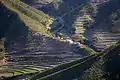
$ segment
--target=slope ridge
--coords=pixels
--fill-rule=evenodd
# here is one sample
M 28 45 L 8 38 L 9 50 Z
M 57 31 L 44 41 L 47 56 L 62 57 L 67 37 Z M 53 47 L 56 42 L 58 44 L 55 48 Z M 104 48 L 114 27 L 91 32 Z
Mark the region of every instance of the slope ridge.
M 41 11 L 38 10 L 33 8 L 28 5 L 24 3 L 19 0 L 5 0 L 1 2 L 5 5 L 3 6 L 5 6 L 12 11 L 18 14 L 19 17 L 25 24 L 27 26 L 34 32 L 40 32 L 47 35 L 51 35 L 49 31 L 49 26 L 52 22 L 52 18 L 46 14 Z

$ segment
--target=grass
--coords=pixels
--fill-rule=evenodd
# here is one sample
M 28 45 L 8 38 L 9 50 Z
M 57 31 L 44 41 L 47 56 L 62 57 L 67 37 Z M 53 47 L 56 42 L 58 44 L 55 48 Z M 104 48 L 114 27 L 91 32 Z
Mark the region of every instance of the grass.
M 34 73 L 38 71 L 36 70 L 30 69 L 26 69 L 22 68 L 23 69 L 16 69 L 15 72 L 18 72 L 23 74 Z
M 43 71 L 44 72 L 41 72 L 29 78 L 31 80 L 35 79 L 46 76 L 50 74 L 55 73 L 57 70 L 57 72 L 67 68 L 71 66 L 77 64 L 75 63 L 79 63 L 87 59 L 92 56 L 94 56 L 94 54 L 91 55 L 83 57 L 85 58 L 81 58 L 74 60 L 72 60 L 70 61 L 56 66 Z
M 39 69 L 41 68 L 36 68 L 36 66 L 34 65 L 14 65 L 8 66 L 10 65 L 3 65 L 5 66 L 1 66 L 0 70 L 0 74 L 4 73 L 7 74 L 7 73 L 12 74 L 12 76 L 8 75 L 4 77 L 12 77 L 13 76 L 13 72 L 14 72 L 14 76 L 19 76 L 23 74 L 27 75 L 28 74 L 35 73 L 41 70 Z
M 91 57 L 91 56 L 85 60 L 76 64 L 70 66 L 55 72 L 51 74 L 49 74 L 38 79 L 43 80 L 67 80 L 71 79 L 76 76 L 77 76 L 81 75 L 76 73 L 80 73 L 86 69 L 90 67 L 90 65 L 92 65 L 96 60 L 100 59 L 101 56 L 104 56 L 108 54 L 108 52 L 109 52 L 115 48 L 120 46 L 120 43 L 116 43 L 118 44 L 111 46 L 110 48 L 103 50 L 105 51 L 100 52 L 100 54 L 95 55 Z M 32 80 L 31 78 L 30 80 Z
M 115 24 L 112 28 L 111 30 L 115 32 L 116 31 L 120 31 L 120 19 L 116 21 L 115 21 L 114 25 Z
M 98 54 L 97 52 L 97 54 L 93 54 L 92 58 L 91 56 L 87 56 L 89 57 L 87 59 L 82 61 L 83 62 L 76 63 L 78 64 L 72 65 L 70 66 L 57 71 L 51 74 L 49 74 L 38 79 L 42 80 L 55 79 L 56 79 L 56 78 L 60 80 L 59 78 L 62 78 L 64 76 L 65 77 L 65 75 L 64 75 L 62 74 L 66 74 L 66 75 L 69 74 L 69 70 L 71 72 L 74 71 L 75 68 L 75 71 L 77 67 L 77 69 L 81 68 L 79 69 L 82 70 L 82 68 L 84 72 L 84 69 L 83 68 L 89 66 L 91 65 L 87 65 L 90 64 L 95 61 L 96 61 L 95 58 L 99 58 L 98 57 L 106 55 L 106 52 L 107 54 L 109 50 L 110 51 L 114 49 L 115 47 L 120 46 L 120 43 L 117 43 L 117 44 L 110 47 L 111 48 L 106 49 Z M 74 61 L 73 61 L 62 64 L 61 63 L 61 67 L 63 65 L 67 65 L 77 61 L 78 60 L 81 60 L 79 59 L 78 59 Z M 34 78 L 30 78 L 27 80 L 31 80 L 37 77 L 35 76 Z M 55 66 L 54 68 L 51 68 L 51 70 L 54 70 Z M 56 67 L 58 67 L 57 65 Z M 38 74 L 37 76 L 39 76 Z M 82 57 L 82 59 L 83 59 L 83 58 Z M 90 62 L 91 63 L 89 63 L 89 62 Z M 88 66 L 85 66 L 86 65 Z M 45 71 L 44 70 L 44 72 L 45 72 Z M 41 73 L 42 73 L 42 72 L 41 71 Z M 73 74 L 73 75 L 74 75 L 75 74 Z M 70 76 L 69 75 L 69 77 L 70 77 Z M 64 80 L 64 79 L 63 78 L 63 80 Z M 72 71 L 71 71 L 71 70 L 72 70 Z M 80 71 L 80 72 L 81 72 L 81 71 Z M 72 73 L 71 73 L 71 74 L 72 74 Z
M 14 76 L 18 76 L 22 74 L 21 72 L 14 72 Z
M 10 0 L 5 0 L 3 4 L 9 9 L 14 12 L 18 14 L 18 15 L 22 22 L 23 21 L 24 22 L 26 26 L 27 26 L 34 32 L 39 32 L 43 34 L 45 34 L 49 36 L 53 36 L 50 34 L 50 32 L 47 27 L 49 27 L 47 25 L 51 20 L 52 22 L 51 18 L 52 17 L 50 17 L 46 14 L 41 11 L 39 11 L 31 7 L 24 3 L 19 0 L 14 0 L 8 1 Z M 24 6 L 28 6 L 28 8 L 27 8 Z
M 4 77 L 12 77 L 13 76 L 13 72 L 14 72 L 14 76 L 19 76 L 19 75 L 25 74 L 26 75 L 27 74 L 38 72 L 38 70 L 37 69 L 32 69 L 32 68 L 21 68 L 21 67 L 16 67 L 12 69 L 11 68 L 7 68 L 8 67 L 1 69 L 0 74 L 3 74 L 3 73 L 6 74 L 8 73 L 11 74 L 11 75 L 8 75 Z M 34 68 L 34 67 L 33 68 Z M 12 76 L 11 76 L 12 75 Z
M 53 79 L 57 80 L 55 79 L 60 80 L 60 78 L 66 77 L 65 76 L 65 75 L 69 75 L 67 74 L 72 75 L 68 77 L 70 77 L 73 76 L 71 77 L 75 76 L 73 72 L 74 72 L 74 70 L 78 69 L 82 70 L 83 72 L 86 66 L 87 69 L 89 65 L 90 66 L 94 61 L 95 63 L 96 59 L 98 59 L 102 56 L 107 55 L 108 51 L 110 51 L 114 49 L 116 47 L 120 46 L 120 43 L 117 43 L 117 44 L 110 47 L 111 48 L 106 49 L 98 54 L 97 52 L 97 54 L 93 54 L 92 58 L 91 56 L 87 56 L 89 57 L 87 59 L 75 64 L 68 67 L 66 67 L 51 74 L 49 74 L 45 76 L 38 78 L 41 80 L 46 80 Z M 65 64 L 66 65 L 73 63 L 71 62 L 73 61 L 69 62 L 66 63 L 62 64 L 61 65 L 61 66 Z M 39 76 L 38 74 L 37 76 L 33 76 L 33 78 L 29 78 L 28 80 L 31 80 L 37 77 L 38 76 Z M 54 70 L 55 66 L 54 68 L 51 68 L 51 70 Z M 78 61 L 76 60 L 74 61 L 72 62 L 74 62 Z M 80 72 L 77 70 L 80 74 L 81 71 Z M 65 80 L 67 79 L 63 79 L 61 80 Z M 76 73 L 78 72 L 74 73 L 77 75 Z M 57 65 L 56 67 L 58 67 Z M 66 78 L 68 78 L 67 76 Z
M 40 12 L 39 11 L 29 6 L 29 8 L 28 9 L 23 6 L 28 6 L 28 5 L 26 5 L 26 4 L 22 3 L 23 4 L 17 5 L 18 2 L 20 2 L 19 0 L 13 0 L 13 4 L 14 4 L 14 1 L 15 1 L 16 4 L 15 5 L 12 5 L 12 3 L 9 2 L 8 0 L 5 1 L 4 4 L 8 9 L 12 10 L 14 12 L 17 13 L 22 22 L 23 21 L 27 27 L 28 26 L 32 31 L 35 31 L 35 32 L 41 32 L 42 34 L 45 34 L 51 36 L 50 32 L 48 31 L 48 29 L 46 28 L 46 24 L 48 20 L 47 20 L 48 18 L 46 18 L 46 15 L 40 11 Z M 20 70 L 17 70 L 15 71 L 15 75 L 20 75 L 20 74 L 34 73 L 35 71 L 34 70 L 29 70 L 29 69 L 20 69 Z M 70 64 L 75 61 L 70 61 L 70 62 L 61 65 L 67 65 Z M 89 48 L 87 48 L 88 51 L 90 51 L 90 49 Z M 22 8 L 22 10 L 19 9 L 18 7 Z M 50 70 L 54 69 L 55 67 L 52 68 Z M 18 7 L 15 7 L 15 5 L 18 6 Z M 41 14 L 43 17 L 41 17 Z M 43 23 L 45 23 L 44 25 Z M 57 65 L 60 66 L 60 65 Z M 22 10 L 24 10 L 22 11 Z M 22 12 L 24 12 L 22 13 Z M 17 2 L 18 1 L 18 2 Z M 17 3 L 16 2 L 17 2 Z M 47 16 L 48 17 L 48 16 Z M 79 60 L 79 59 L 78 59 Z M 76 60 L 77 61 L 77 60 Z
M 5 52 L 0 52 L 0 60 L 6 59 L 5 58 Z
M 49 75 L 45 76 L 44 77 L 40 78 L 40 80 L 44 80 L 45 79 L 46 80 L 47 79 L 48 80 L 48 79 L 53 79 L 54 77 L 59 77 L 59 78 L 62 78 L 64 76 L 61 73 L 64 73 L 70 71 L 71 72 L 71 70 L 72 70 L 78 67 L 80 67 L 83 64 L 92 58 L 96 56 L 90 57 L 90 59 L 88 58 L 87 60 L 85 60 L 83 62 L 73 65 L 65 69 L 59 71 Z M 71 73 L 72 74 L 72 73 Z M 66 75 L 67 75 L 67 74 Z M 62 76 L 61 75 L 62 75 Z M 50 78 L 51 77 L 51 78 Z M 52 78 L 53 77 L 53 78 Z M 59 79 L 60 80 L 60 79 Z
M 94 54 L 100 54 L 91 48 L 86 46 L 85 45 L 85 49 L 84 47 L 83 49 L 85 53 Z

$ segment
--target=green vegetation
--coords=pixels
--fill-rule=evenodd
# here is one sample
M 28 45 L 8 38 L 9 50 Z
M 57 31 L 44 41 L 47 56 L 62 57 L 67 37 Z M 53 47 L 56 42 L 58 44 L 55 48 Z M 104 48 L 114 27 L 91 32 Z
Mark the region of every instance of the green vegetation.
M 103 70 L 103 66 L 101 65 L 104 65 L 104 62 L 102 58 L 101 60 L 93 64 L 92 67 L 85 71 L 87 72 L 84 73 L 89 73 L 85 75 L 81 77 L 80 76 L 80 80 L 101 80 L 101 76 L 102 77 L 104 73 Z
M 5 52 L 4 43 L 4 39 L 1 39 L 0 42 L 0 60 L 6 59 L 5 58 Z
M 18 76 L 22 74 L 36 73 L 31 77 L 27 79 L 30 80 L 34 80 L 38 79 L 43 80 L 70 80 L 75 78 L 79 78 L 81 80 L 102 80 L 100 79 L 108 77 L 106 78 L 118 79 L 118 74 L 120 74 L 116 69 L 115 72 L 112 70 L 111 69 L 115 66 L 110 67 L 110 70 L 108 67 L 109 64 L 114 65 L 115 62 L 120 61 L 118 55 L 119 57 L 120 49 L 119 50 L 120 45 L 118 44 L 116 44 L 116 45 L 109 49 L 107 49 L 104 51 L 100 53 L 95 52 L 94 50 L 87 46 L 83 45 L 83 47 L 79 46 L 79 50 L 84 52 L 87 53 L 88 56 L 71 61 L 61 64 L 46 70 L 42 72 L 40 72 L 40 68 L 35 68 L 35 66 L 17 67 L 17 69 L 15 64 L 15 69 L 12 65 L 13 69 L 12 69 L 7 66 L 6 69 L 7 70 L 1 70 L 0 73 L 10 73 L 15 75 L 13 76 Z M 52 36 L 49 30 L 49 25 L 51 24 L 52 20 L 52 18 L 46 14 L 43 13 L 43 12 L 33 8 L 30 6 L 24 3 L 19 0 L 4 0 L 3 3 L 5 7 L 9 9 L 12 13 L 15 13 L 16 17 L 12 22 L 15 22 L 11 24 L 10 25 L 9 23 L 10 27 L 8 31 L 5 32 L 9 32 L 4 34 L 5 37 L 11 35 L 9 33 L 15 34 L 17 29 L 20 29 L 22 34 L 26 34 L 28 41 L 29 44 L 26 45 L 28 46 L 26 49 L 30 50 L 35 49 L 36 51 L 36 45 L 40 45 L 37 43 L 34 43 L 34 41 L 38 42 L 36 41 L 38 40 L 32 40 L 32 32 L 39 32 L 44 35 L 44 34 L 50 37 L 52 37 Z M 115 7 L 112 5 L 115 9 L 109 10 L 108 12 L 107 9 L 111 8 L 111 2 L 109 3 L 107 3 L 99 7 L 98 13 L 97 14 L 96 8 L 97 7 L 90 4 L 88 4 L 81 9 L 80 12 L 81 13 L 89 13 L 90 15 L 84 14 L 86 15 L 82 15 L 78 21 L 78 25 L 77 23 L 72 24 L 73 21 L 74 20 L 73 19 L 69 18 L 65 21 L 68 27 L 71 23 L 73 28 L 65 28 L 69 31 L 75 31 L 70 29 L 76 29 L 75 34 L 78 34 L 77 38 L 79 38 L 78 41 L 79 42 L 83 42 L 84 38 L 85 39 L 83 35 L 85 30 L 85 23 L 90 22 L 88 21 L 94 22 L 94 20 L 91 18 L 96 15 L 97 17 L 96 16 L 95 22 L 99 24 L 100 23 L 109 18 L 111 19 L 107 22 L 112 22 L 112 26 L 117 27 L 115 26 L 119 27 L 120 19 L 120 14 L 119 16 L 120 11 L 118 8 L 118 0 L 114 0 L 117 5 L 115 5 Z M 0 42 L 0 60 L 1 60 L 5 59 L 5 55 L 4 42 L 2 39 Z M 15 58 L 16 62 L 20 60 L 30 60 L 26 58 L 30 58 L 34 60 L 33 57 L 24 57 L 24 55 L 22 59 L 20 59 L 22 56 Z M 61 39 L 63 35 L 60 27 L 59 25 L 60 30 L 56 33 L 57 37 Z M 59 3 L 53 3 L 56 7 L 61 6 L 57 4 Z M 84 20 L 82 19 L 86 19 L 82 22 L 80 22 L 80 20 Z M 112 64 L 111 64 L 110 60 L 113 60 Z M 72 15 L 73 13 L 69 15 L 66 18 Z M 69 22 L 70 19 L 72 20 L 72 21 Z M 31 63 L 34 64 L 34 61 Z M 25 63 L 20 63 L 23 64 L 27 64 Z M 106 10 L 107 12 L 103 12 Z M 5 27 L 7 26 L 9 25 L 5 25 Z M 114 13 L 112 12 L 117 11 Z M 102 15 L 102 16 L 99 15 L 103 14 Z M 5 38 L 7 39 L 9 37 Z M 105 5 L 108 4 L 107 6 Z M 6 20 L 8 19 L 7 17 Z M 84 75 L 82 74 L 85 73 Z M 1 39 L 1 35 L 0 37 Z
M 29 36 L 29 33 L 30 31 L 34 33 L 35 32 L 39 32 L 44 35 L 51 37 L 53 36 L 50 33 L 48 28 L 51 23 L 52 19 L 52 18 L 48 16 L 49 15 L 43 13 L 43 12 L 31 7 L 28 5 L 24 3 L 19 0 L 4 0 L 0 6 L 0 15 L 1 13 L 0 18 L 1 16 L 0 23 L 1 21 L 0 26 L 0 38 L 3 37 L 5 37 L 6 41 L 5 39 L 5 46 L 6 48 L 8 44 L 9 46 L 10 40 L 11 40 L 15 41 L 16 39 L 22 37 L 20 36 L 25 37 Z M 8 66 L 10 65 L 2 66 L 1 67 L 2 63 L 0 62 L 1 69 L 0 67 L 0 74 L 6 74 L 6 77 L 10 77 L 13 76 L 13 72 L 15 77 L 16 76 L 23 74 L 27 74 L 34 73 L 41 70 L 38 69 L 40 68 L 32 69 L 27 69 L 26 67 L 22 67 L 22 68 L 17 65 L 14 65 L 10 67 Z M 2 39 L 0 42 L 0 60 L 1 60 L 5 59 L 5 55 L 4 42 Z M 16 67 L 17 66 L 17 69 Z
M 45 79 L 48 80 L 50 79 L 55 80 L 70 80 L 78 76 L 78 74 L 81 74 L 84 70 L 84 69 L 88 68 L 88 66 L 92 64 L 93 59 L 94 59 L 96 58 L 92 58 L 96 56 L 94 56 L 93 57 L 89 57 L 91 58 L 87 59 L 80 63 L 74 65 L 67 68 L 54 73 L 43 77 L 39 79 L 43 80 Z M 79 70 L 79 71 L 78 72 L 78 70 Z
M 41 11 L 39 11 L 22 2 L 19 0 L 10 0 L 12 1 L 8 0 L 5 0 L 3 3 L 7 8 L 13 11 L 18 14 L 20 18 L 25 24 L 27 26 L 34 32 L 40 32 L 47 35 L 51 36 L 51 35 L 47 27 L 48 27 L 52 20 L 51 21 L 52 17 L 51 19 L 47 14 L 45 14 Z
M 115 11 L 119 9 L 120 1 L 118 0 L 111 0 L 107 2 L 108 3 L 103 4 L 98 7 L 98 13 L 97 11 L 95 22 L 96 20 L 96 24 L 98 24 L 106 20 L 110 20 L 107 18 L 111 15 L 113 14 L 111 13 L 117 12 Z
M 79 50 L 83 50 L 85 53 L 92 54 L 100 54 L 91 48 L 86 46 L 83 48 Z
M 120 31 L 119 26 L 120 28 L 119 24 L 120 26 L 120 9 L 119 9 L 114 12 L 116 13 L 112 13 L 112 16 L 111 14 L 109 18 L 109 22 L 112 26 L 111 31 Z
M 119 56 L 118 56 L 120 52 L 120 43 L 116 44 L 114 47 L 113 45 L 111 50 L 110 48 L 106 55 L 101 56 L 101 58 L 94 63 L 86 72 L 86 74 L 81 77 L 80 76 L 80 80 L 119 80 L 120 78 L 119 76 L 120 72 L 120 68 L 119 70 L 120 64 L 119 66 L 120 58 Z
M 0 52 L 0 60 L 3 60 L 5 57 L 5 52 Z
M 102 67 L 104 63 L 103 59 L 104 61 L 104 59 L 100 57 L 104 57 L 109 55 L 109 53 L 111 54 L 115 54 L 110 52 L 115 51 L 116 53 L 116 50 L 114 49 L 119 48 L 120 50 L 120 45 L 119 43 L 115 45 L 114 45 L 100 53 L 101 54 L 93 55 L 80 59 L 83 61 L 77 62 L 79 59 L 75 61 L 67 63 L 61 65 L 56 67 L 49 70 L 49 69 L 45 71 L 40 73 L 41 74 L 35 75 L 31 78 L 27 79 L 30 80 L 36 79 L 45 80 L 51 80 L 49 79 L 54 80 L 71 80 L 75 78 L 78 78 L 78 76 L 83 74 L 85 70 L 89 69 L 90 68 L 89 72 L 90 71 L 93 73 L 90 73 L 90 75 L 83 77 L 85 76 L 80 77 L 80 80 L 85 80 L 83 79 L 88 80 L 88 79 L 93 80 L 97 80 L 95 79 L 101 80 L 97 78 L 100 78 L 102 73 L 103 74 L 105 73 L 101 70 L 103 70 L 103 67 Z M 98 62 L 97 63 L 96 65 L 96 60 L 97 61 L 100 61 Z M 94 68 L 96 70 L 91 70 Z M 105 62 L 107 60 L 106 58 Z
M 5 78 L 6 77 L 12 77 L 8 79 L 12 80 L 11 79 L 13 80 L 13 77 L 20 76 L 24 74 L 24 75 L 28 75 L 32 73 L 35 73 L 39 71 L 39 68 L 37 68 L 33 69 L 34 66 L 25 65 L 28 66 L 30 67 L 28 67 L 18 66 L 17 68 L 12 66 L 10 67 L 6 66 L 2 66 L 3 68 L 4 69 L 0 69 L 0 74 L 6 74 Z M 12 68 L 11 69 L 11 67 L 12 67 Z
M 63 35 L 62 33 L 58 32 L 57 34 L 56 32 L 56 36 L 58 39 L 62 39 Z
M 46 70 L 37 74 L 36 73 L 33 77 L 29 78 L 30 80 L 42 78 L 41 77 L 49 76 L 54 75 L 54 73 L 58 72 L 58 75 L 59 73 L 60 75 L 59 71 L 60 72 L 64 71 L 62 70 L 70 69 L 68 68 L 72 66 L 83 62 L 91 57 L 95 56 L 94 55 L 94 54 L 87 56 L 83 58 L 81 58 L 67 62 L 54 67 Z M 51 74 L 52 75 L 50 75 L 50 74 Z
M 85 14 L 83 13 L 88 13 L 93 16 L 95 16 L 97 12 L 97 10 L 96 6 L 89 3 L 85 5 L 80 11 L 80 13 Z

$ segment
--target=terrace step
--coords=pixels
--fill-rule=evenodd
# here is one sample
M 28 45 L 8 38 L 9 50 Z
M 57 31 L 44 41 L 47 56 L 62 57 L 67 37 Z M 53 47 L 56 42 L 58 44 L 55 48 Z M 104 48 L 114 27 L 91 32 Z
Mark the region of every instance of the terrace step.
M 107 29 L 96 29 L 96 28 L 92 30 L 92 40 L 93 40 L 92 44 L 97 48 L 105 49 L 106 48 L 110 47 L 112 45 L 116 44 L 120 39 L 120 32 L 111 32 Z

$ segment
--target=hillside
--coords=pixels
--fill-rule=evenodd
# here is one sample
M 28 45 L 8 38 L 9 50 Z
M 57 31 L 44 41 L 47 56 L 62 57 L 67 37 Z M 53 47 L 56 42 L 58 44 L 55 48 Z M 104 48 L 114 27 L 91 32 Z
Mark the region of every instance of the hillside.
M 119 54 L 120 56 L 119 52 L 120 54 L 120 45 L 118 42 L 118 46 L 114 47 L 113 49 L 108 51 L 107 54 L 108 55 L 101 56 L 101 58 L 94 63 L 88 70 L 86 70 L 84 75 L 77 80 L 119 80 L 120 78 L 120 74 L 119 76 L 120 72 L 120 67 L 119 69 L 120 65 L 119 66 L 120 59 Z
M 94 55 L 90 55 L 81 59 L 74 60 L 70 62 L 63 64 L 57 66 L 47 70 L 40 73 L 35 74 L 31 77 L 30 77 L 27 79 L 34 80 L 32 79 L 48 80 L 72 80 L 76 79 L 81 80 L 103 80 L 105 77 L 105 80 L 109 80 L 109 79 L 114 80 L 116 80 L 116 78 L 118 78 L 117 80 L 120 80 L 119 79 L 119 70 L 120 70 L 116 63 L 114 62 L 118 62 L 119 64 L 119 55 L 118 57 L 119 53 L 120 45 L 118 42 L 116 45 L 114 45 L 100 53 L 101 54 Z M 106 79 L 107 77 L 108 79 Z M 114 64 L 116 65 L 113 65 Z M 79 77 L 80 76 L 82 77 Z
M 113 16 L 112 14 L 114 13 L 114 17 L 115 17 L 116 11 L 118 15 L 119 14 L 118 12 L 120 3 L 119 0 L 106 0 L 103 2 L 92 2 L 92 0 L 88 1 L 83 1 L 81 0 L 76 3 L 76 1 L 72 2 L 73 1 L 62 0 L 62 3 L 61 0 L 54 0 L 53 2 L 49 2 L 48 0 L 47 4 L 44 4 L 46 2 L 40 2 L 35 0 L 34 2 L 37 4 L 32 3 L 28 2 L 27 3 L 27 4 L 35 6 L 38 6 L 38 7 L 34 7 L 36 8 L 43 11 L 44 12 L 55 17 L 56 19 L 56 21 L 54 21 L 51 27 L 51 33 L 57 34 L 59 32 L 66 36 L 66 35 L 70 37 L 71 39 L 81 43 L 82 42 L 86 41 L 85 44 L 90 45 L 88 46 L 98 51 L 99 51 L 103 49 L 107 48 L 112 45 L 116 43 L 120 38 L 120 31 L 118 31 L 119 29 L 119 20 L 113 22 L 113 19 L 117 19 L 116 18 L 110 18 L 110 16 Z M 58 9 L 54 8 L 58 5 L 59 5 Z M 120 18 L 116 16 L 117 18 L 118 19 Z M 43 3 L 44 5 L 43 7 L 42 5 Z M 37 5 L 40 5 L 40 7 Z M 34 0 L 29 0 L 32 1 Z M 62 17 L 63 16 L 65 17 Z M 114 27 L 115 26 L 117 27 Z
M 114 17 L 113 19 L 113 14 L 114 16 L 117 12 L 118 14 L 116 15 L 118 20 L 119 20 L 119 15 L 118 17 L 119 13 L 118 12 L 120 3 L 119 0 L 111 0 L 105 3 L 106 4 L 99 5 L 98 10 L 97 8 L 97 13 L 95 17 L 96 18 L 93 18 L 95 21 L 91 27 L 91 28 L 86 29 L 86 30 L 85 34 L 87 38 L 96 49 L 97 50 L 98 48 L 98 51 L 103 49 L 107 48 L 116 43 L 120 40 L 120 30 L 119 32 L 120 27 L 117 27 L 120 25 L 118 24 L 117 23 L 117 21 Z M 115 27 L 116 24 L 117 26 Z M 115 24 L 114 22 L 115 22 L 116 22 Z
M 75 1 L 71 0 L 46 0 L 47 3 L 45 4 L 44 5 L 45 1 L 41 2 L 43 1 L 37 0 L 32 0 L 28 1 L 22 0 L 25 2 L 30 5 L 31 5 L 36 8 L 40 10 L 41 10 L 47 14 L 48 14 L 56 19 L 55 26 L 54 27 L 54 22 L 53 25 L 50 27 L 54 30 L 51 30 L 51 32 L 56 32 L 54 33 L 59 32 L 60 32 L 66 35 L 69 35 L 74 33 L 74 28 L 72 26 L 73 22 L 76 18 L 77 17 L 76 14 L 78 14 L 79 10 L 82 6 L 84 4 L 88 1 L 86 0 L 78 0 L 80 1 L 76 0 Z M 62 21 L 61 20 L 59 25 L 59 22 L 57 25 L 56 22 L 60 21 L 59 20 L 60 17 Z M 33 2 L 35 3 L 30 3 L 30 1 Z M 63 25 L 65 26 L 63 28 L 62 24 Z M 37 7 L 34 6 L 39 6 Z M 63 21 L 63 23 L 61 22 Z M 56 30 L 57 28 L 57 32 Z M 40 6 L 42 7 L 39 7 Z M 54 29 L 55 28 L 55 31 Z M 66 32 L 68 33 L 65 33 Z
M 12 1 L 6 0 L 2 2 L 0 10 L 1 10 L 1 18 L 2 16 L 1 22 L 2 22 L 2 18 L 4 22 L 3 23 L 0 23 L 3 27 L 1 27 L 1 31 L 3 31 L 0 36 L 5 38 L 4 45 L 6 54 L 4 55 L 6 59 L 6 64 L 1 66 L 0 72 L 0 76 L 10 77 L 15 76 L 20 76 L 23 74 L 29 74 L 37 72 L 40 72 L 51 67 L 64 63 L 68 61 L 76 59 L 93 53 L 95 51 L 88 48 L 88 50 L 84 49 L 87 47 L 80 49 L 80 44 L 75 42 L 71 43 L 69 39 L 67 40 L 62 40 L 55 38 L 53 38 L 48 28 L 49 28 L 49 20 L 50 22 L 52 18 L 50 17 L 46 14 L 41 11 L 37 10 L 18 0 Z
M 0 79 L 4 80 L 5 79 L 9 79 L 20 80 L 24 79 L 37 80 L 37 79 L 44 80 L 72 80 L 76 79 L 85 80 L 101 80 L 104 78 L 107 80 L 109 77 L 113 79 L 119 78 L 119 69 L 116 65 L 115 68 L 111 62 L 119 62 L 119 48 L 120 46 L 118 42 L 120 41 L 120 28 L 119 24 L 120 20 L 120 0 L 106 0 L 95 2 L 92 0 L 34 0 L 0 0 L 0 58 Z M 112 67 L 108 68 L 109 64 Z M 111 68 L 114 67 L 114 72 Z
M 46 14 L 41 11 L 37 11 L 39 10 L 33 8 L 26 4 L 25 4 L 19 0 L 11 1 L 13 0 L 9 1 L 11 0 L 6 0 L 1 2 L 5 5 L 0 5 L 7 8 L 10 9 L 5 12 L 7 12 L 8 11 L 8 15 L 10 18 L 9 12 L 11 12 L 14 14 L 16 13 L 16 17 L 14 18 L 18 17 L 19 21 L 20 22 L 23 23 L 23 26 L 28 26 L 32 31 L 37 32 L 39 31 L 40 32 L 43 34 L 50 35 L 48 28 L 51 23 L 52 20 L 50 19 L 53 19 Z M 17 23 L 18 21 L 16 21 L 16 25 Z M 15 24 L 14 22 L 13 25 Z M 10 10 L 12 10 L 10 11 L 9 10 Z
M 1 21 L 0 26 L 0 38 L 6 37 L 10 39 L 13 39 L 20 36 L 27 36 L 28 32 L 28 29 L 24 22 L 20 20 L 20 19 L 17 14 L 11 11 L 4 6 L 5 5 L 0 4 L 0 18 L 1 16 L 0 21 Z

